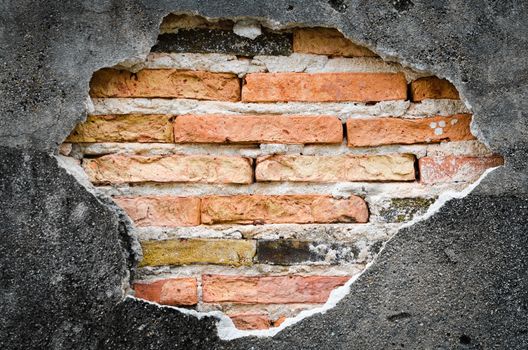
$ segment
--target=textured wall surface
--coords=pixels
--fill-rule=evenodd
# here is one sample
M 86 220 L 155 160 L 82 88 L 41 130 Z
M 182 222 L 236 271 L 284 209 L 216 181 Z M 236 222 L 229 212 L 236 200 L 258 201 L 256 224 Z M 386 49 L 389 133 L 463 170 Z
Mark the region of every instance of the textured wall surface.
M 380 2 L 335 0 L 321 1 L 92 1 L 23 1 L 0 2 L 0 142 L 1 148 L 0 177 L 0 344 L 3 349 L 159 349 L 172 348 L 193 349 L 307 349 L 421 348 L 442 349 L 524 349 L 528 347 L 528 123 L 527 119 L 528 5 L 520 1 L 449 1 L 401 0 Z M 162 17 L 172 11 L 191 12 L 210 17 L 258 17 L 269 23 L 317 25 L 339 28 L 351 39 L 370 48 L 383 57 L 451 79 L 472 109 L 475 133 L 505 159 L 505 165 L 489 175 L 468 197 L 450 201 L 431 218 L 402 231 L 387 245 L 375 264 L 352 285 L 350 294 L 331 311 L 308 318 L 270 338 L 242 338 L 228 342 L 218 338 L 213 317 L 200 319 L 123 297 L 134 243 L 126 233 L 128 227 L 118 210 L 86 190 L 58 164 L 52 154 L 79 121 L 85 119 L 89 80 L 96 69 L 113 65 L 128 57 L 147 54 L 155 42 Z

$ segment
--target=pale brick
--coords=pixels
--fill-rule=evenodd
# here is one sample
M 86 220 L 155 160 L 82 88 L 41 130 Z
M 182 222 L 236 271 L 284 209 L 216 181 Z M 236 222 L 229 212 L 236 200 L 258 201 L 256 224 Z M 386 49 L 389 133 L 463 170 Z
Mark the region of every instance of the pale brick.
M 178 116 L 174 122 L 175 143 L 191 142 L 206 143 L 272 143 L 295 144 L 320 143 L 341 143 L 343 138 L 343 130 L 341 122 L 337 117 L 329 116 L 291 116 L 269 115 L 190 115 Z
M 238 314 L 230 314 L 228 315 L 231 319 L 237 329 L 250 330 L 267 329 L 271 327 L 272 323 L 270 319 L 268 314 L 250 313 L 242 313 Z
M 419 119 L 386 118 L 364 119 L 349 119 L 346 124 L 347 130 L 347 142 L 349 147 L 363 147 L 396 144 L 435 143 L 445 141 L 462 141 L 475 139 L 470 130 L 471 115 L 465 114 L 460 114 L 448 117 L 441 116 Z
M 337 287 L 345 284 L 349 277 L 343 276 L 299 276 L 295 275 L 285 276 L 237 276 L 215 275 L 204 275 L 202 278 L 202 290 L 204 302 L 227 302 L 248 303 L 271 304 L 306 303 L 322 303 L 326 302 L 331 291 Z
M 247 240 L 213 239 L 173 239 L 175 240 L 153 241 L 142 241 L 141 244 L 143 251 L 143 259 L 140 263 L 140 266 L 186 265 L 191 264 L 213 264 L 239 266 L 244 265 L 251 265 L 256 252 L 256 248 L 255 241 Z
M 170 120 L 172 116 L 168 115 L 100 115 L 96 116 L 89 116 L 85 122 L 78 124 L 74 130 L 67 139 L 67 142 L 73 142 L 75 143 L 82 142 L 88 143 L 97 142 L 173 142 L 172 124 Z
M 420 179 L 422 183 L 428 184 L 458 182 L 471 182 L 476 180 L 483 174 L 486 169 L 499 166 L 503 164 L 503 159 L 501 156 L 479 157 L 453 156 L 447 156 L 445 157 L 424 157 L 419 160 Z
M 217 100 L 236 101 L 240 99 L 240 84 L 238 79 L 234 74 L 226 73 L 216 73 L 201 71 L 184 71 L 173 69 L 145 69 L 135 73 L 123 70 L 109 69 L 103 69 L 95 72 L 90 84 L 90 96 L 95 97 L 132 97 L 137 98 L 141 97 L 150 98 L 183 98 L 205 100 Z
M 256 181 L 285 181 L 308 182 L 339 182 L 368 181 L 415 181 L 414 155 L 409 154 L 389 154 L 385 155 L 353 155 L 321 156 L 275 155 L 257 158 L 256 175 Z
M 161 183 L 174 182 L 230 183 L 247 184 L 252 183 L 252 160 L 244 158 L 229 156 L 185 155 L 151 156 L 122 155 L 118 154 L 104 156 L 93 159 L 83 159 L 83 167 L 90 180 L 95 184 L 116 183 L 130 183 L 153 182 Z
M 415 80 L 411 83 L 410 92 L 412 101 L 418 102 L 427 99 L 459 99 L 459 94 L 457 90 L 448 80 L 435 77 L 431 76 L 432 77 L 426 77 Z
M 242 89 L 242 100 L 246 102 L 287 102 L 291 101 L 312 102 L 337 102 L 350 101 L 365 102 L 391 100 L 405 100 L 407 96 L 407 85 L 405 77 L 402 73 L 319 73 L 315 74 L 303 73 L 253 73 L 246 76 L 244 85 Z
M 365 223 L 368 219 L 368 209 L 364 200 L 356 196 L 351 196 L 346 199 L 337 199 L 327 195 L 241 195 L 237 196 L 210 196 L 202 199 L 201 214 L 201 220 L 203 224 L 235 223 L 244 224 L 287 223 L 319 223 L 352 222 Z
M 177 306 L 182 305 L 193 305 L 197 304 L 198 300 L 197 282 L 195 278 L 188 278 L 176 278 L 166 279 L 150 282 L 138 282 L 134 283 L 133 288 L 135 292 L 135 297 L 165 305 Z
M 194 197 L 153 196 L 149 197 L 114 197 L 113 200 L 124 209 L 134 222 L 136 226 L 153 226 L 168 227 L 191 226 L 196 226 L 200 224 L 200 198 Z
M 359 45 L 353 43 L 337 30 L 328 28 L 304 28 L 300 29 L 295 29 L 293 37 L 293 52 L 303 53 L 318 54 L 333 56 L 358 57 L 375 57 L 377 55 L 368 49 Z

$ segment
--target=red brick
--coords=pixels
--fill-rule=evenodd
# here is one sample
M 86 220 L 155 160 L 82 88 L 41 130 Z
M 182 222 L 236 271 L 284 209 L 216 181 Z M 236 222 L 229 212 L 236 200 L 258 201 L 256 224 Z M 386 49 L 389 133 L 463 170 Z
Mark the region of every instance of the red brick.
M 333 56 L 358 57 L 376 57 L 377 55 L 368 49 L 353 43 L 337 30 L 328 28 L 304 28 L 300 29 L 295 29 L 293 37 L 293 52 L 328 55 Z
M 237 329 L 248 330 L 269 329 L 272 323 L 270 319 L 268 314 L 243 313 L 238 314 L 231 314 L 227 315 L 231 318 Z
M 230 156 L 186 155 L 152 156 L 145 156 L 114 154 L 92 159 L 83 159 L 83 167 L 89 178 L 95 184 L 118 183 L 131 183 L 154 182 L 158 183 L 177 182 L 226 183 L 250 184 L 253 179 L 252 160 L 245 158 Z
M 167 227 L 190 226 L 196 226 L 200 224 L 200 198 L 194 197 L 150 196 L 152 197 L 113 197 L 114 201 L 125 210 L 134 222 L 136 226 L 156 226 Z
M 299 276 L 295 275 L 285 276 L 238 276 L 216 275 L 202 275 L 202 289 L 204 302 L 226 302 L 247 303 L 270 304 L 307 303 L 322 303 L 326 302 L 331 291 L 337 287 L 346 283 L 350 277 L 334 276 Z
M 439 116 L 429 118 L 413 119 L 391 118 L 353 119 L 349 119 L 346 124 L 347 130 L 347 142 L 349 147 L 363 147 L 396 144 L 432 143 L 444 141 L 458 141 L 475 139 L 470 130 L 471 115 L 465 114 L 459 114 L 454 116 L 446 117 Z
M 134 283 L 133 287 L 136 297 L 164 305 L 170 305 L 174 306 L 183 305 L 194 305 L 198 303 L 197 283 L 195 278 L 173 278 L 171 279 L 166 279 L 153 282 L 138 282 Z
M 430 184 L 456 182 L 469 182 L 474 181 L 482 175 L 486 169 L 499 166 L 503 164 L 503 159 L 501 156 L 479 157 L 455 156 L 448 156 L 446 157 L 426 157 L 419 159 L 420 178 L 422 183 Z
M 201 220 L 203 224 L 237 223 L 242 224 L 287 223 L 320 223 L 353 222 L 364 223 L 368 221 L 368 209 L 364 200 L 356 196 L 351 196 L 346 199 L 337 199 L 327 195 L 240 195 L 236 196 L 210 196 L 202 199 L 201 212 Z
M 337 117 L 329 116 L 290 116 L 268 115 L 190 115 L 178 116 L 174 123 L 174 137 L 176 143 L 192 142 L 205 143 L 272 143 L 295 144 L 318 143 L 341 143 L 343 139 L 343 130 L 341 121 Z
M 407 84 L 403 73 L 319 73 L 315 74 L 303 73 L 254 73 L 247 75 L 245 79 L 246 83 L 242 89 L 242 100 L 246 102 L 285 102 L 294 101 L 317 102 L 335 102 L 352 101 L 363 102 L 393 100 L 405 100 L 407 96 Z
M 240 84 L 236 75 L 225 73 L 216 73 L 201 71 L 184 71 L 173 69 L 145 69 L 135 73 L 123 70 L 109 69 L 103 69 L 95 72 L 90 83 L 90 96 L 95 97 L 117 97 L 126 98 L 130 97 L 137 98 L 184 98 L 204 100 L 215 100 L 236 101 L 240 99 Z
M 441 79 L 436 77 L 431 76 L 417 79 L 411 83 L 411 89 L 410 87 L 412 101 L 418 102 L 427 99 L 459 99 L 459 94 L 456 88 L 450 82 L 445 79 Z

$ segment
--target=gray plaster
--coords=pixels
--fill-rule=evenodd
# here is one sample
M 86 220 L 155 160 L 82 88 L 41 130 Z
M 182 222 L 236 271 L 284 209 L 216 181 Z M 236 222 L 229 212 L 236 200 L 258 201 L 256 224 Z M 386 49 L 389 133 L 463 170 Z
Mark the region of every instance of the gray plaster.
M 50 1 L 0 1 L 0 137 L 0 199 L 0 344 L 2 349 L 222 349 L 364 349 L 403 348 L 420 349 L 524 349 L 528 347 L 528 241 L 527 101 L 528 93 L 528 2 L 511 0 L 488 0 L 302 1 L 217 0 L 147 1 Z M 268 339 L 243 338 L 228 342 L 218 340 L 212 318 L 196 319 L 173 310 L 123 298 L 131 265 L 130 244 L 123 217 L 80 185 L 50 155 L 78 122 L 84 119 L 88 83 L 93 71 L 136 56 L 146 55 L 156 40 L 160 19 L 170 11 L 199 13 L 209 17 L 239 18 L 256 17 L 271 25 L 303 24 L 337 27 L 349 37 L 388 58 L 419 69 L 425 69 L 454 82 L 475 115 L 474 130 L 495 151 L 505 156 L 506 164 L 486 178 L 469 197 L 449 202 L 433 217 L 403 231 L 390 241 L 376 263 L 353 285 L 351 292 L 334 310 L 307 319 Z

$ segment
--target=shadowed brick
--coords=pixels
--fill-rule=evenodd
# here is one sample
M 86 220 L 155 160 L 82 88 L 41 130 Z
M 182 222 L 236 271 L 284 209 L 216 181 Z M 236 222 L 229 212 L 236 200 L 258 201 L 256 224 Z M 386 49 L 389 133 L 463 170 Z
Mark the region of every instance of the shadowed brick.
M 328 55 L 333 56 L 358 57 L 362 57 L 366 56 L 373 57 L 377 56 L 375 53 L 364 47 L 354 44 L 336 29 L 324 28 L 303 28 L 294 30 L 293 43 L 293 52 Z
M 412 101 L 418 102 L 427 99 L 459 99 L 459 94 L 457 90 L 448 80 L 435 77 L 431 76 L 432 77 L 426 77 L 415 80 L 411 83 L 410 92 Z

